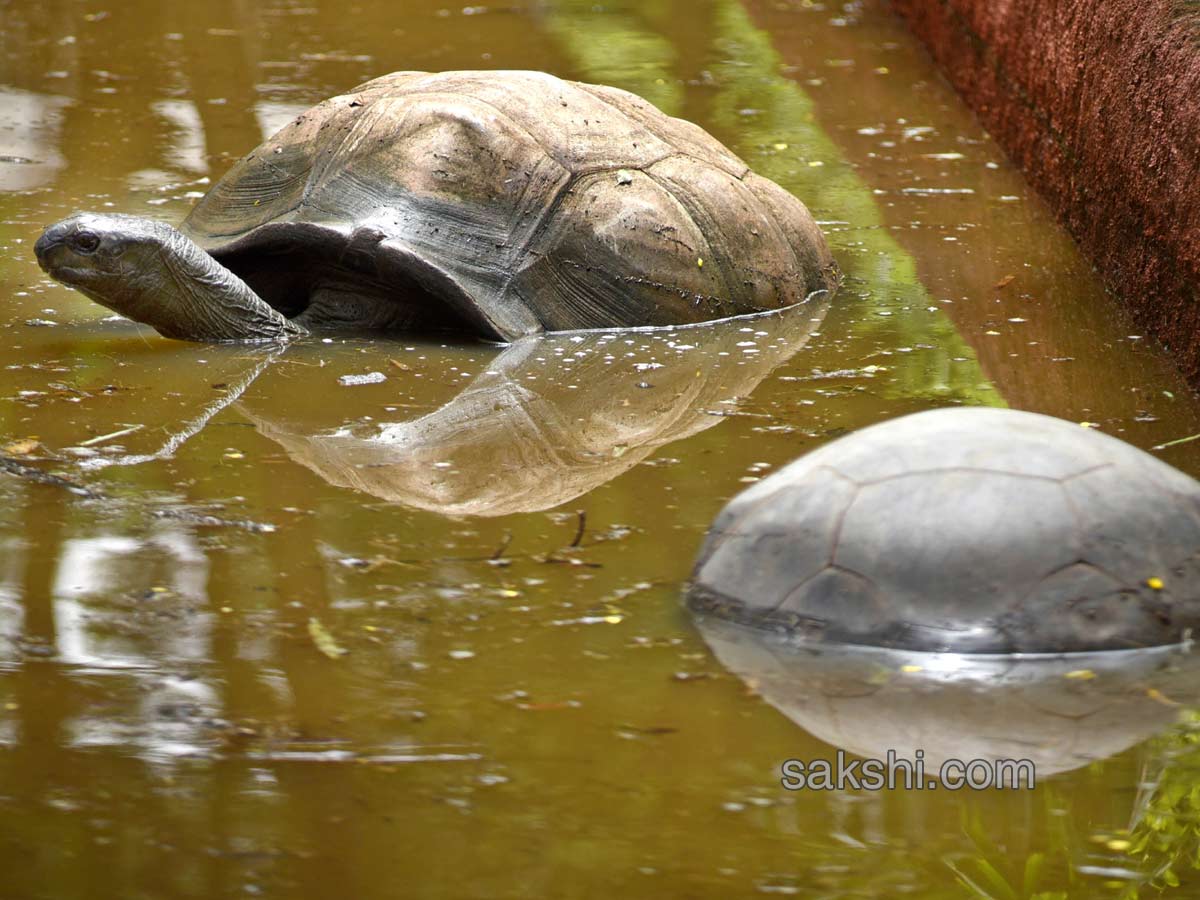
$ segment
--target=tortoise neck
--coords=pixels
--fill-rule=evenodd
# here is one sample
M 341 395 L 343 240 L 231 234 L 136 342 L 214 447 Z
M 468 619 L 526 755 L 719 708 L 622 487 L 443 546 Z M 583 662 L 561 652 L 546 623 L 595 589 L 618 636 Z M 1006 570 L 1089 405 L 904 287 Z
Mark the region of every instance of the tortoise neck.
M 181 232 L 172 228 L 162 241 L 161 250 L 162 267 L 167 282 L 164 286 L 164 302 L 156 315 L 138 317 L 165 336 L 187 340 L 214 341 L 272 341 L 285 340 L 303 333 L 304 329 L 289 320 L 259 297 L 241 278 L 218 262 Z

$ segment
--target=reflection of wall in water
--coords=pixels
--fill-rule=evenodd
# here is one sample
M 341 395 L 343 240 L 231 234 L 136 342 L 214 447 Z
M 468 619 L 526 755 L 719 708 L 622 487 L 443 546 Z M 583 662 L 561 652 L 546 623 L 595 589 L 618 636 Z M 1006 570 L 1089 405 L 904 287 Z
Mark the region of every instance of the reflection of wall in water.
M 194 534 L 177 527 L 159 528 L 146 540 L 115 534 L 66 539 L 62 546 L 59 565 L 52 588 L 57 630 L 58 658 L 63 664 L 101 668 L 152 668 L 160 658 L 201 660 L 207 658 L 209 615 L 193 608 L 206 603 L 207 559 Z M 169 627 L 163 627 L 152 644 L 141 651 L 128 636 L 123 622 L 137 603 L 153 604 L 155 595 L 168 595 L 179 614 Z M 141 627 L 135 632 L 139 641 L 147 638 Z

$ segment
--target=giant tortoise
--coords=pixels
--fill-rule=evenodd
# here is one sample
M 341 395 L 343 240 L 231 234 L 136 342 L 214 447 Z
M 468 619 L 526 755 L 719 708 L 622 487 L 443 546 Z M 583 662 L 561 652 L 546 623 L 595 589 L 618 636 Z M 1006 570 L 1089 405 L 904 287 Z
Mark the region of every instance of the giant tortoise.
M 48 228 L 34 246 L 42 269 L 100 303 L 174 338 L 213 341 L 282 339 L 311 330 L 346 329 L 374 331 L 452 330 L 505 341 L 533 332 L 691 323 L 786 307 L 834 286 L 838 276 L 822 233 L 803 204 L 781 187 L 761 177 L 705 131 L 619 89 L 564 81 L 541 72 L 399 72 L 373 80 L 305 112 L 240 161 L 200 200 L 178 230 L 164 223 L 124 215 L 78 214 Z
M 805 641 L 826 641 L 914 650 L 990 653 L 1087 651 L 1164 645 L 1187 640 L 1200 623 L 1200 484 L 1176 469 L 1113 437 L 1047 416 L 1003 409 L 957 408 L 923 412 L 867 428 L 814 450 L 735 497 L 718 516 L 699 555 L 687 597 L 691 609 Z

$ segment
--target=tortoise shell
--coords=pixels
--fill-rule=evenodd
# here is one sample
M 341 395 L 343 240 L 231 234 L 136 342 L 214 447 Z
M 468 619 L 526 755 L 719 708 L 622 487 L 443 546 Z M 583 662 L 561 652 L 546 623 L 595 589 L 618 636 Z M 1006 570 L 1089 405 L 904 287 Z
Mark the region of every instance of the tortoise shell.
M 614 88 L 567 82 L 541 72 L 401 72 L 379 78 L 306 111 L 239 162 L 200 200 L 180 229 L 287 315 L 314 278 L 336 276 L 386 292 L 422 291 L 460 323 L 485 336 L 507 340 L 534 332 L 690 323 L 788 306 L 836 285 L 837 272 L 821 232 L 802 203 L 775 183 L 756 175 L 735 155 L 697 126 L 666 115 L 632 94 Z
M 999 653 L 1084 651 L 1163 645 L 1185 640 L 1200 623 L 1200 483 L 1118 439 L 1048 416 L 1002 409 L 957 408 L 919 413 L 867 428 L 811 452 L 735 497 L 716 518 L 695 566 L 688 598 L 691 608 L 747 624 L 814 639 L 916 650 Z

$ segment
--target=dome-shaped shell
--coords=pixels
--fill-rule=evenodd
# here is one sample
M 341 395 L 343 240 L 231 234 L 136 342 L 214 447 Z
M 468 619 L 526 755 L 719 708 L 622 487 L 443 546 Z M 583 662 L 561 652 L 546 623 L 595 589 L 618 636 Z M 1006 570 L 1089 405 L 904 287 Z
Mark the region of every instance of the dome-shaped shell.
M 182 227 L 186 234 L 256 287 L 256 264 L 238 265 L 257 256 L 316 255 L 378 281 L 414 281 L 489 336 L 507 339 L 535 331 L 673 324 L 708 320 L 790 305 L 836 284 L 836 270 L 820 230 L 803 204 L 776 184 L 758 176 L 709 134 L 619 89 L 568 82 L 539 72 L 392 73 L 305 112 L 238 163 L 201 199 Z
M 910 649 L 973 652 L 1059 652 L 1164 645 L 1182 640 L 1200 624 L 1200 483 L 1138 449 L 1080 425 L 1032 413 L 979 407 L 927 411 L 867 428 L 813 451 L 735 497 L 717 517 L 701 552 L 688 593 L 691 607 L 758 627 L 777 628 L 818 639 Z

